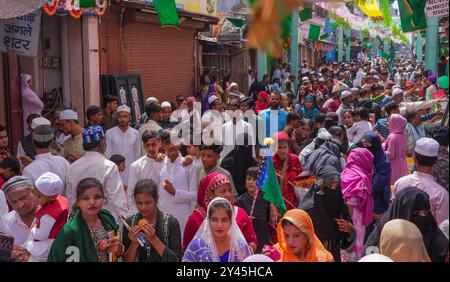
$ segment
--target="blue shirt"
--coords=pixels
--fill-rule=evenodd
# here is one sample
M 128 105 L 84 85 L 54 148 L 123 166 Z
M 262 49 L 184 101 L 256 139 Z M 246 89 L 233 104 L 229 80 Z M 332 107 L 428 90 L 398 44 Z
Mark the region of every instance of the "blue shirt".
M 229 258 L 229 250 L 227 251 L 221 256 L 220 257 L 220 261 L 223 262 L 228 262 Z
M 278 117 L 278 127 L 271 130 L 270 125 L 270 121 L 271 117 L 275 117 L 275 115 L 271 114 L 271 110 L 269 107 L 268 109 L 261 111 L 259 115 L 264 118 L 265 122 L 265 128 L 266 136 L 264 137 L 271 137 L 274 133 L 278 132 L 283 131 L 286 125 L 286 122 L 288 113 L 285 111 L 281 109 L 277 109 Z

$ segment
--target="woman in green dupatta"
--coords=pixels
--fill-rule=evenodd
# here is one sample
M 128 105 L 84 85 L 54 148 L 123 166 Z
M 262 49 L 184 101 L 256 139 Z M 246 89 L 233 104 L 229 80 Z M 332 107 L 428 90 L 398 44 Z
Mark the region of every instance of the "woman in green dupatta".
M 113 261 L 124 252 L 124 245 L 116 238 L 118 226 L 113 217 L 109 212 L 103 209 L 104 196 L 102 184 L 96 178 L 85 178 L 78 184 L 76 194 L 76 205 L 73 218 L 67 222 L 59 233 L 52 246 L 48 260 L 50 262 L 104 262 Z
M 145 179 L 136 183 L 134 193 L 134 199 L 139 213 L 125 220 L 131 228 L 130 232 L 124 228 L 123 240 L 126 250 L 122 259 L 126 262 L 133 262 L 137 261 L 144 262 L 176 262 L 180 260 L 181 256 L 181 233 L 178 221 L 171 215 L 165 214 L 157 208 L 158 198 L 158 187 L 153 180 Z M 139 245 L 138 238 L 143 244 L 143 246 Z

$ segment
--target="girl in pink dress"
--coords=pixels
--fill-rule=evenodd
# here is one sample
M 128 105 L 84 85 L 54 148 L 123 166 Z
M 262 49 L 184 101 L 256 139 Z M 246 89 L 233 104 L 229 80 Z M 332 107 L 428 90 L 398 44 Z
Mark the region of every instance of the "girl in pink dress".
M 388 125 L 390 133 L 383 145 L 383 149 L 385 150 L 387 157 L 391 163 L 391 186 L 400 178 L 404 176 L 409 174 L 406 156 L 407 145 L 408 141 L 408 137 L 405 130 L 407 125 L 407 120 L 398 114 L 392 114 L 389 118 Z

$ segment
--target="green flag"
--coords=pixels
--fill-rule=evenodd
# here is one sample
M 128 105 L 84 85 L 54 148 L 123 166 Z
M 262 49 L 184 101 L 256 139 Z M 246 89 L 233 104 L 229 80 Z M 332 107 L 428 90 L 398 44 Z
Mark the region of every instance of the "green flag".
M 391 74 L 395 63 L 395 47 L 393 41 L 391 41 L 390 45 L 389 54 L 389 58 L 387 60 L 387 65 L 389 73 L 390 74 Z
M 426 24 L 425 7 L 426 1 L 422 0 L 398 0 L 398 4 L 400 13 L 401 23 L 402 30 L 404 33 L 418 30 L 426 29 L 427 25 Z
M 317 25 L 313 24 L 310 24 L 310 28 L 308 38 L 308 40 L 317 41 L 319 39 L 320 31 L 321 27 Z
M 239 18 L 227 17 L 226 19 L 235 26 L 239 28 L 242 28 L 245 24 L 245 20 L 241 18 Z
M 153 3 L 160 19 L 160 23 L 162 27 L 173 26 L 178 27 L 179 23 L 179 19 L 178 14 L 176 7 L 175 0 L 153 0 Z
M 312 8 L 306 7 L 300 11 L 299 12 L 299 18 L 301 22 L 303 22 L 307 20 L 312 19 Z
M 279 209 L 281 216 L 283 216 L 286 211 L 286 206 L 282 194 L 278 181 L 272 158 L 267 156 L 266 161 L 267 176 L 267 180 L 264 185 L 262 189 L 264 193 L 263 198 L 264 199 L 272 203 Z
M 320 39 L 323 40 L 328 38 L 329 34 L 327 33 L 320 35 Z
M 79 3 L 79 7 L 82 8 L 94 8 L 98 7 L 96 5 L 96 0 L 80 0 Z
M 389 54 L 384 52 L 383 50 L 381 54 L 381 55 L 384 59 L 388 60 L 389 58 Z

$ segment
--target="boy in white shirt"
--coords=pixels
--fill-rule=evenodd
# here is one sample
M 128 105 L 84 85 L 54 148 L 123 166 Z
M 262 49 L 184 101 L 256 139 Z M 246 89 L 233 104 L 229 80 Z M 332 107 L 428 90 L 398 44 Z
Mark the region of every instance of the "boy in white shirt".
M 166 155 L 163 165 L 160 178 L 158 207 L 164 212 L 173 215 L 179 221 L 182 234 L 184 230 L 188 217 L 193 211 L 193 204 L 196 203 L 197 197 L 196 167 L 192 164 L 183 167 L 183 159 L 179 150 L 181 143 L 176 141 L 171 142 L 170 134 L 170 130 L 164 130 L 161 135 L 162 146 Z

